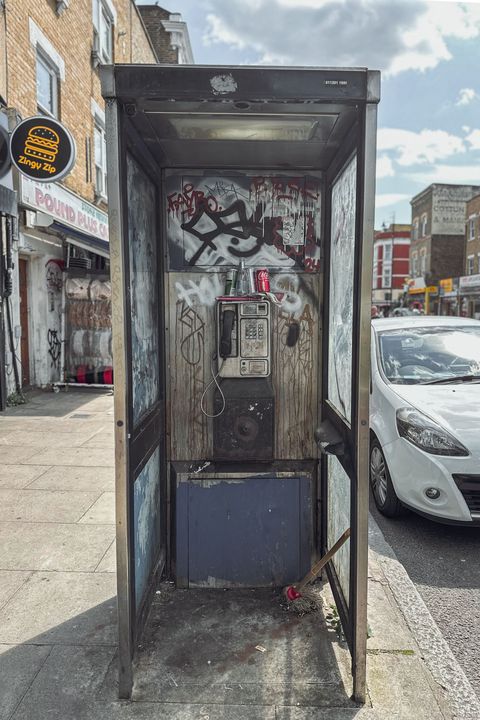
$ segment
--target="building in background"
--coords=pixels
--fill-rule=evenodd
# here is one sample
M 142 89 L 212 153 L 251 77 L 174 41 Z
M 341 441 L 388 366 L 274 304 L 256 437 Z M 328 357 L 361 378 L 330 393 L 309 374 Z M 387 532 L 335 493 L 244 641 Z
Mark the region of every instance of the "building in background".
M 403 295 L 405 282 L 409 272 L 409 253 L 411 226 L 407 224 L 398 224 L 392 223 L 389 227 L 385 227 L 380 231 L 375 231 L 374 236 L 372 289 L 372 303 L 385 312 L 392 306 L 398 305 Z
M 463 315 L 480 319 L 480 194 L 477 194 L 466 203 L 465 242 L 465 249 L 464 253 L 465 261 L 464 274 L 459 279 L 459 301 Z
M 90 0 L 82 3 L 65 0 L 4 0 L 0 6 L 0 37 L 4 51 L 0 64 L 0 94 L 3 104 L 2 112 L 12 130 L 22 118 L 37 115 L 51 116 L 63 123 L 75 138 L 77 156 L 73 170 L 64 180 L 48 184 L 36 182 L 14 173 L 13 177 L 18 201 L 10 245 L 12 259 L 11 329 L 6 327 L 2 338 L 7 340 L 2 366 L 7 395 L 16 391 L 15 374 L 19 376 L 19 386 L 44 386 L 57 382 L 111 384 L 112 376 L 105 125 L 104 103 L 100 91 L 99 65 L 111 63 L 142 63 L 173 62 L 180 57 L 178 38 L 189 48 L 188 33 L 179 15 L 167 13 L 163 57 L 152 40 L 134 0 Z M 149 31 L 154 34 L 156 23 L 152 20 Z
M 439 302 L 439 283 L 441 279 L 458 277 L 462 275 L 464 266 L 465 222 L 466 204 L 472 197 L 480 192 L 480 186 L 444 184 L 433 184 L 411 199 L 412 215 L 412 223 L 410 253 L 410 270 L 409 275 L 413 285 L 409 292 L 411 299 L 424 305 L 426 312 L 437 312 Z
M 187 26 L 180 14 L 170 12 L 157 5 L 142 5 L 138 4 L 137 7 L 142 17 L 160 62 L 171 64 L 194 64 Z

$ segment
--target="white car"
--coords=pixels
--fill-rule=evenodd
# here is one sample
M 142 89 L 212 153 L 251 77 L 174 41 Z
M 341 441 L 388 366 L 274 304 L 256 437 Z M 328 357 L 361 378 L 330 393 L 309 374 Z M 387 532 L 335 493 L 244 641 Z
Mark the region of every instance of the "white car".
M 438 521 L 456 524 L 480 525 L 480 321 L 454 317 L 411 316 L 372 320 L 372 362 L 370 420 L 371 433 L 370 454 L 370 481 L 376 505 L 385 516 L 394 517 L 400 514 L 403 506 Z

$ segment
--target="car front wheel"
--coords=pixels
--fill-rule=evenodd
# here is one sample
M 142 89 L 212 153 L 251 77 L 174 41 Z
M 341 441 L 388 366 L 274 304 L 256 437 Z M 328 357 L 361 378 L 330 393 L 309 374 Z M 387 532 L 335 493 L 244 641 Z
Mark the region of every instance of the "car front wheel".
M 388 517 L 397 517 L 402 514 L 403 507 L 398 499 L 393 486 L 387 464 L 381 447 L 377 439 L 372 439 L 370 449 L 370 482 L 376 506 L 381 513 Z

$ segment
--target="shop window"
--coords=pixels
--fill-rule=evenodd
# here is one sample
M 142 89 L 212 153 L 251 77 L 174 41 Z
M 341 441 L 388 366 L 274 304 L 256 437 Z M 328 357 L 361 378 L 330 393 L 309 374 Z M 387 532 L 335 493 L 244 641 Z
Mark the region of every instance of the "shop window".
M 93 0 L 93 26 L 94 30 L 93 49 L 92 57 L 95 65 L 102 63 L 109 63 L 113 61 L 113 29 L 115 22 L 115 11 L 112 4 L 109 0 Z
M 467 275 L 473 275 L 474 273 L 474 255 L 469 255 L 467 258 Z

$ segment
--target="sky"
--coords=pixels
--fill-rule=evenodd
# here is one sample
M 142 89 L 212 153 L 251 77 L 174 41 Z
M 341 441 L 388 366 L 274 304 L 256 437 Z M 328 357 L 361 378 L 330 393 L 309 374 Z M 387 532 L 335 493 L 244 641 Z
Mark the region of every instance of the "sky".
M 180 13 L 187 24 L 195 62 L 199 64 L 315 66 L 356 66 L 382 70 L 382 96 L 378 112 L 376 205 L 375 228 L 380 229 L 383 224 L 411 222 L 410 199 L 432 183 L 480 184 L 480 2 L 451 2 L 444 0 L 170 0 L 160 0 L 159 4 L 173 13 Z M 137 4 L 153 4 L 152 0 L 142 0 Z

